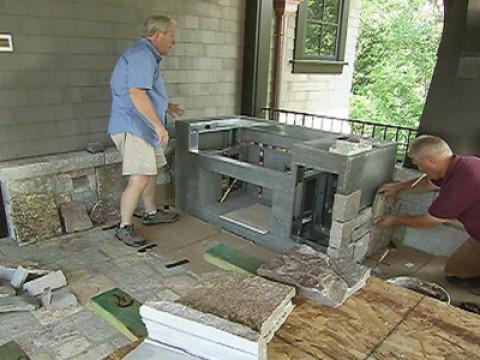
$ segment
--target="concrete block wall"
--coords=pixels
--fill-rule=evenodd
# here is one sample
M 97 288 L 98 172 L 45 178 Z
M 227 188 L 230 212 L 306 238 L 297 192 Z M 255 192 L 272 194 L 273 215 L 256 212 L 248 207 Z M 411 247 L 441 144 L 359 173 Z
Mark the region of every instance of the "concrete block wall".
M 4 160 L 84 149 L 87 142 L 96 140 L 109 143 L 105 133 L 111 105 L 109 83 L 111 72 L 119 54 L 139 37 L 144 18 L 153 14 L 165 14 L 173 17 L 178 23 L 176 48 L 161 64 L 172 101 L 184 105 L 187 117 L 229 115 L 238 113 L 240 108 L 245 7 L 245 0 L 172 0 L 150 1 L 118 0 L 99 1 L 91 0 L 0 0 L 0 31 L 13 34 L 14 53 L 0 53 L 0 161 Z
M 341 117 L 348 117 L 349 113 L 349 102 L 353 75 L 355 56 L 355 51 L 359 29 L 361 0 L 352 0 L 350 3 L 350 10 L 348 24 L 345 60 L 348 64 L 343 69 L 342 74 L 299 74 L 292 73 L 293 64 L 290 62 L 294 56 L 294 47 L 296 19 L 293 17 L 288 19 L 287 62 L 285 65 L 286 70 L 284 76 L 285 85 L 284 90 L 284 102 L 282 108 L 292 110 Z M 273 51 L 275 24 L 272 25 L 272 43 L 270 81 L 270 89 L 273 87 L 272 80 L 274 53 Z M 271 89 L 270 94 L 269 99 L 271 101 Z

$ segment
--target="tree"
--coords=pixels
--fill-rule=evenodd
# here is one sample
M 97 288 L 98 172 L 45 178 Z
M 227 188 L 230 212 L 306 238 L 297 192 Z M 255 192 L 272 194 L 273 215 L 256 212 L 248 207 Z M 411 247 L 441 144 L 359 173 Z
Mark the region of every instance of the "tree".
M 443 24 L 443 3 L 438 0 L 362 0 L 362 7 L 359 41 L 358 39 L 350 111 L 350 118 L 369 120 L 387 124 L 417 127 L 424 105 L 437 57 L 437 51 Z

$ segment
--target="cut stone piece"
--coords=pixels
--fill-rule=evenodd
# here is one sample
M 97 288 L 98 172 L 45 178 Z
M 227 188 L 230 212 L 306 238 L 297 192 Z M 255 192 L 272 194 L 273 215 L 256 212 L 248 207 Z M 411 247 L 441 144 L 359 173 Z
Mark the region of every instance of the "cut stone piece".
M 291 301 L 295 295 L 295 289 L 289 286 L 273 282 L 257 276 L 250 276 L 229 271 L 217 272 L 207 273 L 200 279 L 201 283 L 197 285 L 181 298 L 177 302 L 202 312 L 212 314 L 246 326 L 258 332 L 269 341 L 288 316 L 293 309 Z
M 59 271 L 52 272 L 48 274 L 34 280 L 27 282 L 23 285 L 23 289 L 27 291 L 31 296 L 35 296 L 39 295 L 43 293 L 45 289 L 50 287 L 52 290 L 60 288 L 66 285 L 66 279 L 62 271 L 58 270 Z
M 370 223 L 366 223 L 352 231 L 352 242 L 356 242 L 361 238 L 367 233 L 371 230 L 371 225 Z
M 44 290 L 41 296 L 42 307 L 49 308 L 51 302 L 52 296 L 52 292 L 50 287 L 49 287 L 45 289 Z
M 354 261 L 359 262 L 363 261 L 367 254 L 369 247 L 371 238 L 371 234 L 372 233 L 368 232 L 354 244 Z
M 344 222 L 351 220 L 358 215 L 359 209 L 360 208 L 361 190 L 358 190 L 349 194 L 342 194 L 336 193 L 334 199 L 334 203 L 332 213 L 332 219 L 337 221 Z
M 331 226 L 330 233 L 329 246 L 333 247 L 337 249 L 340 249 L 349 245 L 352 241 L 352 235 L 354 228 L 355 224 L 353 220 L 342 223 L 337 221 L 332 221 Z
M 111 221 L 119 221 L 120 216 L 118 211 L 113 205 L 110 201 L 104 200 L 98 200 L 93 206 L 89 214 L 90 218 L 94 224 L 103 224 L 107 223 Z
M 72 233 L 87 230 L 93 227 L 93 225 L 90 219 L 87 214 L 87 210 L 85 204 L 75 203 L 69 203 L 61 206 L 60 210 L 64 226 L 67 233 Z
M 53 292 L 51 297 L 50 306 L 52 308 L 57 308 L 72 307 L 77 306 L 78 302 L 76 297 L 73 293 L 66 291 L 64 291 L 60 290 L 62 291 L 57 291 Z
M 246 326 L 226 320 L 211 314 L 207 314 L 190 308 L 181 304 L 164 301 L 148 302 L 140 308 L 140 314 L 147 328 L 149 338 L 162 343 L 182 350 L 190 354 L 207 359 L 230 359 L 241 360 L 266 359 L 266 344 L 259 333 Z
M 354 228 L 356 229 L 368 223 L 371 225 L 372 223 L 372 207 L 367 207 L 362 210 L 361 210 L 359 214 L 354 220 Z
M 274 258 L 268 263 L 259 268 L 257 273 L 268 278 L 295 286 L 303 296 L 309 298 L 318 303 L 333 307 L 338 307 L 352 294 L 364 285 L 370 274 L 369 269 L 343 257 L 333 259 L 322 253 L 318 252 L 306 245 L 301 245 L 295 247 L 289 251 Z
M 28 270 L 24 269 L 22 266 L 18 266 L 18 267 L 15 271 L 11 279 L 10 283 L 14 288 L 19 289 L 22 287 L 29 274 Z
M 23 295 L 19 296 L 14 296 L 0 297 L 0 313 L 11 312 L 32 311 L 38 308 L 39 306 L 35 299 L 28 296 Z

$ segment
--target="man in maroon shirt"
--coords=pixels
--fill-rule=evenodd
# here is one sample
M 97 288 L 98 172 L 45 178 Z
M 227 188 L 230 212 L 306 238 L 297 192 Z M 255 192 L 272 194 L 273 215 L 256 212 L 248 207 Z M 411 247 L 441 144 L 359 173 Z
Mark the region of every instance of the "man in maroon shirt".
M 395 225 L 401 225 L 418 228 L 429 228 L 453 220 L 458 220 L 463 224 L 470 237 L 461 245 L 447 261 L 445 268 L 445 273 L 448 280 L 466 283 L 458 279 L 467 280 L 473 284 L 478 284 L 480 279 L 480 157 L 454 155 L 446 142 L 440 138 L 429 135 L 424 135 L 419 137 L 411 144 L 408 153 L 414 164 L 427 176 L 415 185 L 415 180 L 399 183 L 385 184 L 378 191 L 388 198 L 400 191 L 417 192 L 424 192 L 439 189 L 439 194 L 430 207 L 427 214 L 419 216 L 401 216 L 387 215 L 376 224 L 383 228 Z

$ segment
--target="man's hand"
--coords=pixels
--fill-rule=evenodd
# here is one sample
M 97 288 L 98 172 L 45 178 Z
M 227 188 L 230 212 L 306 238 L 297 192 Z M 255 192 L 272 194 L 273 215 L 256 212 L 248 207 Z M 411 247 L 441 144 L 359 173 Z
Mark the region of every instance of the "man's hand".
M 169 115 L 175 118 L 179 116 L 183 116 L 185 112 L 185 111 L 182 107 L 177 104 L 174 104 L 170 103 L 169 102 L 167 111 Z
M 391 227 L 395 225 L 396 225 L 397 219 L 397 217 L 393 215 L 387 215 L 382 217 L 376 221 L 375 225 L 383 229 Z
M 402 183 L 389 183 L 382 185 L 377 192 L 378 194 L 382 194 L 385 198 L 389 198 L 395 196 L 402 188 Z
M 160 125 L 156 127 L 156 132 L 159 138 L 160 144 L 164 145 L 168 144 L 169 136 L 168 132 L 163 125 Z

